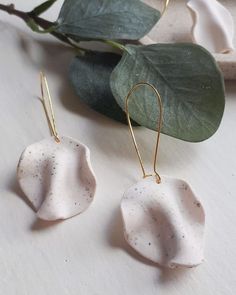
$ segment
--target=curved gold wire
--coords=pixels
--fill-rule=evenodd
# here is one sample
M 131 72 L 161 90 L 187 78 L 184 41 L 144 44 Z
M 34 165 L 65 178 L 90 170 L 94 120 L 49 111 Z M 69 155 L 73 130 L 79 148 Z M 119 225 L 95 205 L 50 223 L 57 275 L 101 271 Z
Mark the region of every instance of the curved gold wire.
M 56 127 L 55 117 L 52 105 L 52 101 L 48 85 L 46 77 L 43 72 L 40 72 L 40 82 L 42 98 L 41 99 L 44 109 L 48 123 L 50 130 L 55 139 L 56 142 L 60 142 L 60 141 Z M 46 96 L 44 90 L 44 89 L 46 89 Z
M 163 15 L 166 11 L 169 4 L 170 0 L 165 0 L 164 7 L 161 14 L 163 17 Z
M 133 130 L 133 129 L 130 118 L 128 106 L 129 106 L 129 100 L 134 91 L 138 88 L 142 86 L 149 86 L 154 92 L 157 98 L 157 101 L 159 105 L 159 110 L 160 110 L 158 123 L 157 126 L 157 137 L 154 155 L 154 159 L 153 168 L 157 181 L 157 183 L 161 183 L 161 178 L 156 169 L 157 160 L 157 156 L 160 138 L 161 129 L 162 125 L 163 117 L 163 108 L 161 96 L 157 89 L 151 84 L 147 82 L 139 82 L 132 87 L 128 93 L 125 100 L 125 107 L 126 115 L 130 132 L 135 149 L 137 154 L 144 178 L 151 176 L 153 175 L 151 174 L 146 174 L 142 159 L 135 137 Z

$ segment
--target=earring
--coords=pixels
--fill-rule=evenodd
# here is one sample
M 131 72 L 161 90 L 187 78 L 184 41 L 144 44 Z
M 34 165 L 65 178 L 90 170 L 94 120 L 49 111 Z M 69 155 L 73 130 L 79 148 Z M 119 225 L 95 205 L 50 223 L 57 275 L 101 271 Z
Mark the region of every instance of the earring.
M 25 149 L 20 158 L 17 170 L 17 179 L 22 190 L 32 204 L 37 213 L 38 217 L 45 220 L 51 220 L 66 219 L 85 211 L 89 206 L 93 200 L 96 188 L 96 179 L 90 161 L 90 152 L 87 146 L 74 139 L 64 136 L 59 136 L 57 131 L 50 93 L 45 75 L 40 72 L 42 98 L 41 99 L 52 136 L 39 142 L 32 144 Z
M 163 117 L 163 113 L 162 100 L 160 94 L 154 86 L 146 82 L 141 82 L 133 86 L 126 98 L 126 112 L 128 124 L 132 139 L 143 174 L 143 179 L 132 186 L 125 192 L 121 202 L 121 209 L 123 221 L 125 238 L 129 245 L 133 248 L 140 254 L 150 260 L 161 265 L 173 268 L 179 266 L 193 267 L 199 265 L 203 260 L 203 244 L 205 217 L 204 211 L 202 206 L 190 187 L 185 181 L 165 176 L 160 176 L 157 172 L 156 168 L 157 156 Z M 148 86 L 155 93 L 159 107 L 159 120 L 157 130 L 157 138 L 153 163 L 154 174 L 146 174 L 143 163 L 134 134 L 130 119 L 128 107 L 129 99 L 134 91 L 141 86 Z

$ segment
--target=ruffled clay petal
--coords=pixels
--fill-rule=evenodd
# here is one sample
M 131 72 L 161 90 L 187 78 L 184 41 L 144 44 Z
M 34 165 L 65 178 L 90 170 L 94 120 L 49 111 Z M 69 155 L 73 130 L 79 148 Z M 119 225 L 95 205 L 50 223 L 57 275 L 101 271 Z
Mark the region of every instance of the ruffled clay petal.
M 90 151 L 86 146 L 75 140 L 67 137 L 60 137 L 60 143 L 57 143 L 53 137 L 52 137 L 31 145 L 25 149 L 20 158 L 17 171 L 17 178 L 21 188 L 37 212 L 38 217 L 45 220 L 55 220 L 68 218 L 85 211 L 92 201 L 95 193 L 96 186 L 96 182 L 90 161 Z
M 196 266 L 203 261 L 204 230 L 205 218 L 203 207 L 192 191 L 188 184 L 182 180 L 166 177 L 162 177 L 162 183 L 157 185 L 155 177 L 150 177 L 140 181 L 127 190 L 121 202 L 121 208 L 124 226 L 125 237 L 127 241 L 135 250 L 148 259 L 161 265 L 171 267 L 182 266 L 191 267 Z
M 213 53 L 226 53 L 234 51 L 233 39 L 234 35 L 234 23 L 233 18 L 229 11 L 221 4 L 215 0 L 191 0 L 186 4 L 192 13 L 193 21 L 192 35 L 194 42 L 204 47 Z

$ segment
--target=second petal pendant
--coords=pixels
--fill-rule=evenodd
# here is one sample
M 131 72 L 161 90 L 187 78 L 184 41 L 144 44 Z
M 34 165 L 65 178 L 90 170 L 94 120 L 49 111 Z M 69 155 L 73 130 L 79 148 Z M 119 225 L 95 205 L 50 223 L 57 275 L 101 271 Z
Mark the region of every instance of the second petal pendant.
M 83 212 L 87 209 L 93 200 L 96 188 L 96 182 L 95 175 L 91 166 L 90 157 L 90 152 L 87 146 L 74 139 L 64 136 L 59 136 L 56 130 L 55 120 L 52 105 L 51 99 L 46 78 L 42 73 L 41 76 L 42 101 L 50 128 L 52 132 L 52 137 L 33 144 L 27 147 L 22 154 L 20 158 L 17 170 L 17 177 L 20 187 L 35 209 L 39 218 L 46 220 L 51 220 L 66 219 Z
M 183 180 L 165 176 L 160 176 L 156 170 L 156 161 L 163 115 L 161 96 L 154 86 L 146 82 L 142 82 L 137 84 L 131 89 L 126 98 L 126 113 L 129 126 L 135 149 L 137 153 L 143 174 L 143 179 L 136 183 L 125 192 L 121 202 L 121 209 L 123 221 L 125 239 L 138 253 L 150 260 L 160 265 L 172 268 L 179 266 L 191 267 L 196 266 L 203 261 L 205 214 L 201 203 L 190 187 L 190 185 Z M 148 86 L 155 92 L 160 107 L 157 138 L 156 146 L 154 155 L 153 174 L 146 174 L 140 153 L 135 138 L 131 124 L 128 108 L 129 98 L 134 91 L 141 86 Z

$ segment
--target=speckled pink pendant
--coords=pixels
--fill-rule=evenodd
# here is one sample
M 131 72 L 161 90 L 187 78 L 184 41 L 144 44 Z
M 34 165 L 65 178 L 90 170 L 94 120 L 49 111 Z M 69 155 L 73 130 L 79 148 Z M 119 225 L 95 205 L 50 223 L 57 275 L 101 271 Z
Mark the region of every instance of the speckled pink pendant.
M 157 154 L 163 118 L 163 111 L 161 95 L 153 85 L 147 82 L 139 82 L 131 88 L 126 97 L 125 102 L 127 119 L 134 146 L 139 160 L 143 175 L 143 179 L 128 189 L 125 193 L 121 202 L 121 207 L 124 229 L 124 236 L 129 245 L 146 258 L 160 265 L 172 268 L 178 266 L 193 267 L 199 265 L 203 260 L 204 229 L 205 223 L 205 215 L 202 205 L 186 182 L 182 180 L 168 177 L 160 176 L 156 170 Z M 145 170 L 141 155 L 135 138 L 129 114 L 128 107 L 129 98 L 136 89 L 144 86 L 148 86 L 155 93 L 159 107 L 159 118 L 157 126 L 157 138 L 154 156 L 153 170 L 153 174 L 147 174 Z
M 143 256 L 152 261 L 164 266 L 171 267 L 181 266 L 190 267 L 198 266 L 203 260 L 204 228 L 205 220 L 205 216 L 203 208 L 200 202 L 194 194 L 190 187 L 185 181 L 168 177 L 162 177 L 161 183 L 157 184 L 155 175 L 144 179 L 135 184 L 126 191 L 121 202 L 121 208 L 124 226 L 124 230 L 125 238 L 130 245 L 134 249 Z
M 25 149 L 20 158 L 17 171 L 17 178 L 21 188 L 35 209 L 39 218 L 46 220 L 56 220 L 69 218 L 86 210 L 93 200 L 96 187 L 96 183 L 95 176 L 92 169 L 90 161 L 90 152 L 87 146 L 71 138 L 60 136 L 60 142 L 56 142 L 54 137 L 49 138 L 33 144 Z

